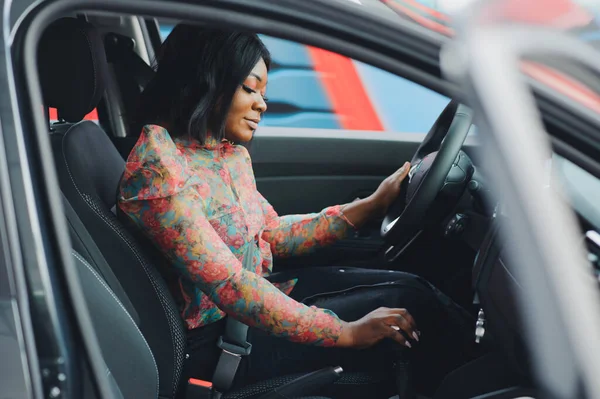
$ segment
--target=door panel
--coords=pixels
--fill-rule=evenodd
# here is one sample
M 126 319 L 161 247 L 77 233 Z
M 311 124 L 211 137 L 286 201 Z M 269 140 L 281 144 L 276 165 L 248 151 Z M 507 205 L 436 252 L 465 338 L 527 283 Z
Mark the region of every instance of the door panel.
M 272 198 L 272 204 L 280 214 L 293 214 L 314 212 L 332 204 L 341 204 L 353 201 L 356 197 L 366 197 L 376 190 L 382 179 L 378 176 L 362 176 L 308 175 L 310 176 L 268 177 L 260 178 L 257 183 L 261 192 L 268 198 Z
M 273 128 L 259 128 L 252 143 L 248 147 L 251 155 L 258 188 L 280 215 L 317 212 L 328 206 L 347 203 L 358 197 L 363 198 L 375 191 L 381 182 L 403 164 L 405 160 L 410 160 L 425 135 L 420 133 L 397 133 L 319 129 Z M 380 221 L 374 221 L 348 239 L 338 243 L 331 248 L 319 251 L 314 256 L 285 260 L 284 266 L 341 264 L 376 267 L 376 258 L 383 245 L 379 235 Z M 477 138 L 470 136 L 464 150 L 473 157 Z
M 329 205 L 345 203 L 357 197 L 367 196 L 375 190 L 381 181 L 399 168 L 405 161 L 410 160 L 425 135 L 421 133 L 392 133 L 319 129 L 273 128 L 264 128 L 258 130 L 252 142 L 248 146 L 251 155 L 258 188 L 280 214 L 304 213 L 317 211 Z M 469 137 L 465 145 L 465 151 L 473 157 L 473 148 L 476 144 L 476 137 Z

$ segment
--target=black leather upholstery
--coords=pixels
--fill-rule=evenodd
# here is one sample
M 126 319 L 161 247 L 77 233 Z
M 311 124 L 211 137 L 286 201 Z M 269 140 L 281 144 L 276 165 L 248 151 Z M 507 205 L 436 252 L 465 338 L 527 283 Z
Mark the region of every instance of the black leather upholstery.
M 143 335 L 135 322 L 101 276 L 81 255 L 73 250 L 72 255 L 77 267 L 89 312 L 93 315 L 92 320 L 106 365 L 106 372 L 110 381 L 114 383 L 113 391 L 120 392 L 123 398 L 154 398 L 158 397 L 159 379 L 158 370 L 151 350 Z
M 139 316 L 125 291 L 112 270 L 107 263 L 102 254 L 85 227 L 65 197 L 63 195 L 63 209 L 66 216 L 72 248 L 76 252 L 80 254 L 97 272 L 108 285 L 118 298 L 126 310 L 132 317 L 137 324 L 139 324 Z

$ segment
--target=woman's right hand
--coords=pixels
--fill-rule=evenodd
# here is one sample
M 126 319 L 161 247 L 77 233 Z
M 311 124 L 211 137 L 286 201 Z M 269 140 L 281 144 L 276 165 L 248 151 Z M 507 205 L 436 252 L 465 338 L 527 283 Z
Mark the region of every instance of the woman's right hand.
M 408 336 L 419 342 L 420 333 L 417 329 L 415 321 L 406 309 L 392 309 L 382 307 L 371 312 L 359 320 L 352 322 L 343 322 L 342 332 L 335 345 L 341 347 L 366 348 L 375 344 L 384 338 L 391 338 L 404 346 L 411 347 L 410 342 L 406 340 L 404 336 L 400 331 L 401 329 Z

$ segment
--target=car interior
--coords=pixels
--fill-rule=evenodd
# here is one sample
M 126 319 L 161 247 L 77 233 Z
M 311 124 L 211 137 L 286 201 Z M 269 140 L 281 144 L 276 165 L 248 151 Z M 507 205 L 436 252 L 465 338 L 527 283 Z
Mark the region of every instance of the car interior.
M 416 169 L 410 179 L 424 179 L 434 160 L 446 159 L 446 169 L 429 188 L 407 193 L 409 201 L 416 194 L 427 207 L 410 211 L 420 220 L 404 220 L 403 209 L 395 209 L 386 217 L 362 228 L 352 237 L 309 256 L 275 261 L 275 269 L 314 266 L 363 267 L 406 271 L 423 276 L 473 314 L 473 338 L 481 347 L 481 357 L 448 375 L 435 394 L 435 398 L 452 398 L 460 387 L 469 386 L 470 397 L 497 398 L 531 393 L 533 384 L 520 319 L 515 292 L 521 288 L 503 259 L 497 231 L 503 214 L 493 197 L 477 152 L 477 136 L 471 132 L 471 116 L 467 108 L 451 101 L 426 136 L 389 132 L 354 132 L 319 129 L 261 129 L 249 147 L 259 190 L 281 214 L 314 212 L 333 204 L 341 204 L 371 194 L 385 177 L 394 172 L 405 160 L 418 160 L 421 170 Z M 153 74 L 152 61 L 161 40 L 158 20 L 153 18 L 96 14 L 73 14 L 54 21 L 43 33 L 38 50 L 38 69 L 45 107 L 57 110 L 57 121 L 49 122 L 50 140 L 69 230 L 72 251 L 115 397 L 132 398 L 201 398 L 194 391 L 196 382 L 183 381 L 186 355 L 186 335 L 177 304 L 169 289 L 169 275 L 161 256 L 145 238 L 117 218 L 116 193 L 128 154 L 141 131 L 131 117 L 137 95 Z M 303 375 L 289 375 L 224 392 L 223 398 L 314 397 L 327 394 L 327 387 L 302 380 Z M 351 387 L 381 376 L 342 372 L 332 383 Z M 284 386 L 291 390 L 290 396 L 271 396 Z M 83 120 L 92 111 L 97 109 L 98 121 Z M 593 225 L 582 216 L 585 231 L 591 231 Z M 590 233 L 587 238 L 591 249 L 597 236 Z

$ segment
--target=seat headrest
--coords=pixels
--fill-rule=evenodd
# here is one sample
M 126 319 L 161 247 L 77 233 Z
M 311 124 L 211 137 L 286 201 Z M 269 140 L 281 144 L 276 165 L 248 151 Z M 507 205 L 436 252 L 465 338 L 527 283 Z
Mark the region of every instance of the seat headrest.
M 60 117 L 69 122 L 77 122 L 81 120 L 97 106 L 104 92 L 108 66 L 101 36 L 93 26 L 84 20 L 73 18 L 61 18 L 47 27 L 40 41 L 38 51 L 38 68 L 44 101 L 46 106 L 56 108 Z

